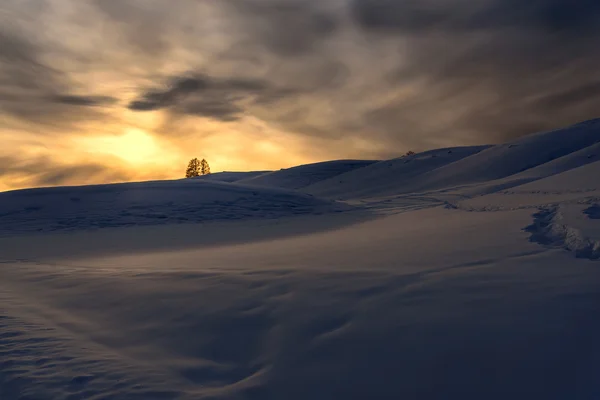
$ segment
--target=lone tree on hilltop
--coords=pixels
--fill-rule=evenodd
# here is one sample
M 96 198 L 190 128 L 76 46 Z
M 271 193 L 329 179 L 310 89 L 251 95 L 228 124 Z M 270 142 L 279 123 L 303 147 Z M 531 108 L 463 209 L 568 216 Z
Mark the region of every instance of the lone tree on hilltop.
M 185 178 L 190 178 L 199 176 L 201 173 L 201 165 L 200 161 L 196 158 L 190 160 L 187 167 L 185 176 L 187 177 Z
M 190 160 L 187 167 L 186 172 L 186 178 L 199 177 L 197 176 L 210 174 L 210 167 L 207 161 L 203 158 L 201 162 L 197 158 L 193 158 L 195 159 Z
M 201 175 L 206 175 L 211 173 L 209 163 L 204 159 L 203 158 L 200 164 L 200 171 Z

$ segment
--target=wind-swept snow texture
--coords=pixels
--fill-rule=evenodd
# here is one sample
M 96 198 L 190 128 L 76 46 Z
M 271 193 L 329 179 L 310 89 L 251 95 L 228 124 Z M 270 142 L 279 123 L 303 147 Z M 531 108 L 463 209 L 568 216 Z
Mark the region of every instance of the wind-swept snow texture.
M 547 245 L 565 249 L 574 253 L 578 258 L 588 258 L 594 260 L 600 258 L 600 227 L 598 223 L 593 223 L 586 218 L 584 214 L 591 209 L 575 205 L 564 205 L 551 208 L 543 209 L 534 215 L 534 220 L 533 224 L 527 227 L 526 231 L 531 232 L 531 240 L 543 245 Z
M 509 145 L 438 150 L 363 166 L 324 180 L 328 164 L 309 166 L 306 179 L 286 173 L 271 181 L 275 187 L 288 179 L 294 186 L 314 181 L 300 191 L 199 179 L 165 182 L 31 190 L 0 193 L 0 346 L 0 399 L 80 399 L 341 400 L 386 399 L 596 400 L 600 396 L 600 162 L 594 160 L 600 137 L 595 120 L 569 129 L 534 135 Z M 151 226 L 144 214 L 165 216 L 158 225 Z M 178 224 L 181 215 L 203 223 Z M 349 199 L 347 204 L 316 197 Z
M 348 208 L 347 206 L 316 198 L 300 193 L 273 188 L 252 188 L 220 182 L 205 181 L 200 179 L 186 179 L 182 180 L 72 187 L 32 189 L 0 193 L 0 235 L 32 232 L 81 230 L 114 227 L 199 222 L 219 220 L 258 218 L 276 218 L 293 215 L 319 214 Z

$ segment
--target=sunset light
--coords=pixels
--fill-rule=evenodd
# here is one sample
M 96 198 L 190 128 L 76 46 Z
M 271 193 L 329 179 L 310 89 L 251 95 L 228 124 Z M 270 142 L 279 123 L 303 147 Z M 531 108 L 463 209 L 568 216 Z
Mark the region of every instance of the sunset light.
M 166 164 L 174 160 L 170 152 L 166 151 L 164 147 L 161 147 L 153 137 L 145 132 L 137 129 L 128 129 L 123 135 L 107 136 L 94 136 L 81 138 L 82 145 L 85 150 L 91 153 L 98 153 L 111 155 L 119 158 L 124 161 L 134 165 L 149 164 Z
M 0 0 L 0 400 L 489 400 L 600 400 L 600 0 Z

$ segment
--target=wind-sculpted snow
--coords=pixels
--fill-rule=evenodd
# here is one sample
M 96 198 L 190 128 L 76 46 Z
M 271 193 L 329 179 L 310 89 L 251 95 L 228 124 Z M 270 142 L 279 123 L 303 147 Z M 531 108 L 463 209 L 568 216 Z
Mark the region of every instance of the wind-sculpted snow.
M 593 399 L 598 393 L 597 371 L 600 300 L 600 269 L 595 265 L 578 265 L 568 253 L 554 252 L 529 241 L 520 228 L 530 217 L 530 212 L 464 214 L 438 208 L 395 215 L 329 232 L 265 242 L 210 248 L 148 253 L 70 258 L 4 263 L 0 269 L 0 291 L 3 295 L 0 324 L 2 399 L 32 398 L 149 399 L 389 399 L 393 398 L 530 399 Z
M 600 219 L 600 204 L 594 204 L 594 205 L 588 208 L 584 211 L 588 218 L 593 219 Z
M 582 206 L 570 205 L 564 205 L 549 209 L 543 209 L 534 215 L 534 221 L 532 225 L 528 226 L 525 230 L 531 233 L 531 240 L 542 245 L 563 248 L 574 253 L 577 257 L 595 260 L 600 258 L 600 225 L 585 220 L 583 214 L 594 215 L 589 213 L 591 208 L 584 209 Z

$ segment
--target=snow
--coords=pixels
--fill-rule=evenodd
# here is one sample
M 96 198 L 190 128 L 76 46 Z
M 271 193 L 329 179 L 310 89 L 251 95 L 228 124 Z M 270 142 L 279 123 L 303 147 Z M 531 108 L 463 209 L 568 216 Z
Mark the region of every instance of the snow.
M 354 170 L 363 168 L 375 162 L 367 160 L 337 160 L 333 161 L 303 165 L 295 167 L 260 175 L 252 178 L 241 180 L 240 183 L 259 186 L 263 186 L 276 187 L 290 189 L 300 189 L 316 183 Z
M 425 188 L 446 187 L 485 182 L 505 178 L 542 165 L 595 145 L 600 142 L 600 120 L 563 129 L 526 136 L 514 142 L 494 146 L 484 150 L 473 156 L 465 158 L 441 170 L 436 171 L 430 176 L 424 177 L 425 181 L 421 186 Z M 550 173 L 562 172 L 565 170 L 556 168 Z M 562 167 L 569 168 L 569 164 Z
M 262 171 L 240 172 L 229 172 L 226 171 L 222 172 L 213 173 L 201 176 L 195 179 L 207 180 L 212 181 L 219 181 L 232 183 L 246 179 L 250 179 L 262 175 L 270 173 L 272 171 Z
M 470 147 L 447 148 L 435 150 L 390 160 L 382 161 L 357 170 L 333 177 L 304 188 L 305 192 L 311 193 L 319 196 L 346 199 L 375 197 L 410 192 L 409 187 L 415 183 L 421 181 L 421 177 L 430 171 L 434 171 L 477 153 L 487 148 L 489 146 L 474 146 Z
M 600 311 L 600 162 L 591 161 L 600 137 L 595 121 L 562 130 L 533 135 L 509 145 L 447 149 L 362 166 L 342 173 L 344 162 L 301 167 L 299 172 L 282 171 L 259 184 L 217 182 L 218 178 L 1 192 L 0 196 L 0 399 L 401 399 L 597 399 L 600 395 L 600 325 L 597 316 Z M 122 215 L 138 206 L 147 207 L 134 216 Z M 143 213 L 162 213 L 166 218 L 149 218 Z M 301 190 L 276 187 L 290 184 Z M 339 174 L 325 178 L 335 168 Z M 187 224 L 176 219 L 187 215 Z
M 114 227 L 183 223 L 195 223 L 216 220 L 259 218 L 276 218 L 292 215 L 316 214 L 347 209 L 346 205 L 312 197 L 301 193 L 274 188 L 256 188 L 200 179 L 71 187 L 32 189 L 0 193 L 0 216 L 2 220 L 0 235 L 50 231 L 65 231 Z
M 394 160 L 384 161 L 363 169 L 336 177 L 332 180 L 307 187 L 304 191 L 319 196 L 348 199 L 390 196 L 401 194 L 419 193 L 462 188 L 461 193 L 471 195 L 488 193 L 546 177 L 599 159 L 600 119 L 562 129 L 531 135 L 510 143 L 492 146 L 479 146 L 436 150 Z M 474 186 L 471 190 L 464 191 L 469 185 Z
M 541 210 L 534 215 L 534 223 L 525 230 L 532 232 L 532 240 L 544 245 L 548 245 L 568 250 L 574 253 L 577 257 L 595 260 L 600 258 L 600 227 L 594 220 L 594 214 L 593 210 L 597 208 L 597 204 L 589 208 L 580 204 L 565 204 Z
M 597 191 L 599 187 L 598 180 L 600 176 L 600 158 L 595 162 L 542 179 L 536 181 L 528 184 L 520 186 L 514 190 L 533 192 L 580 192 L 589 191 L 587 192 Z

